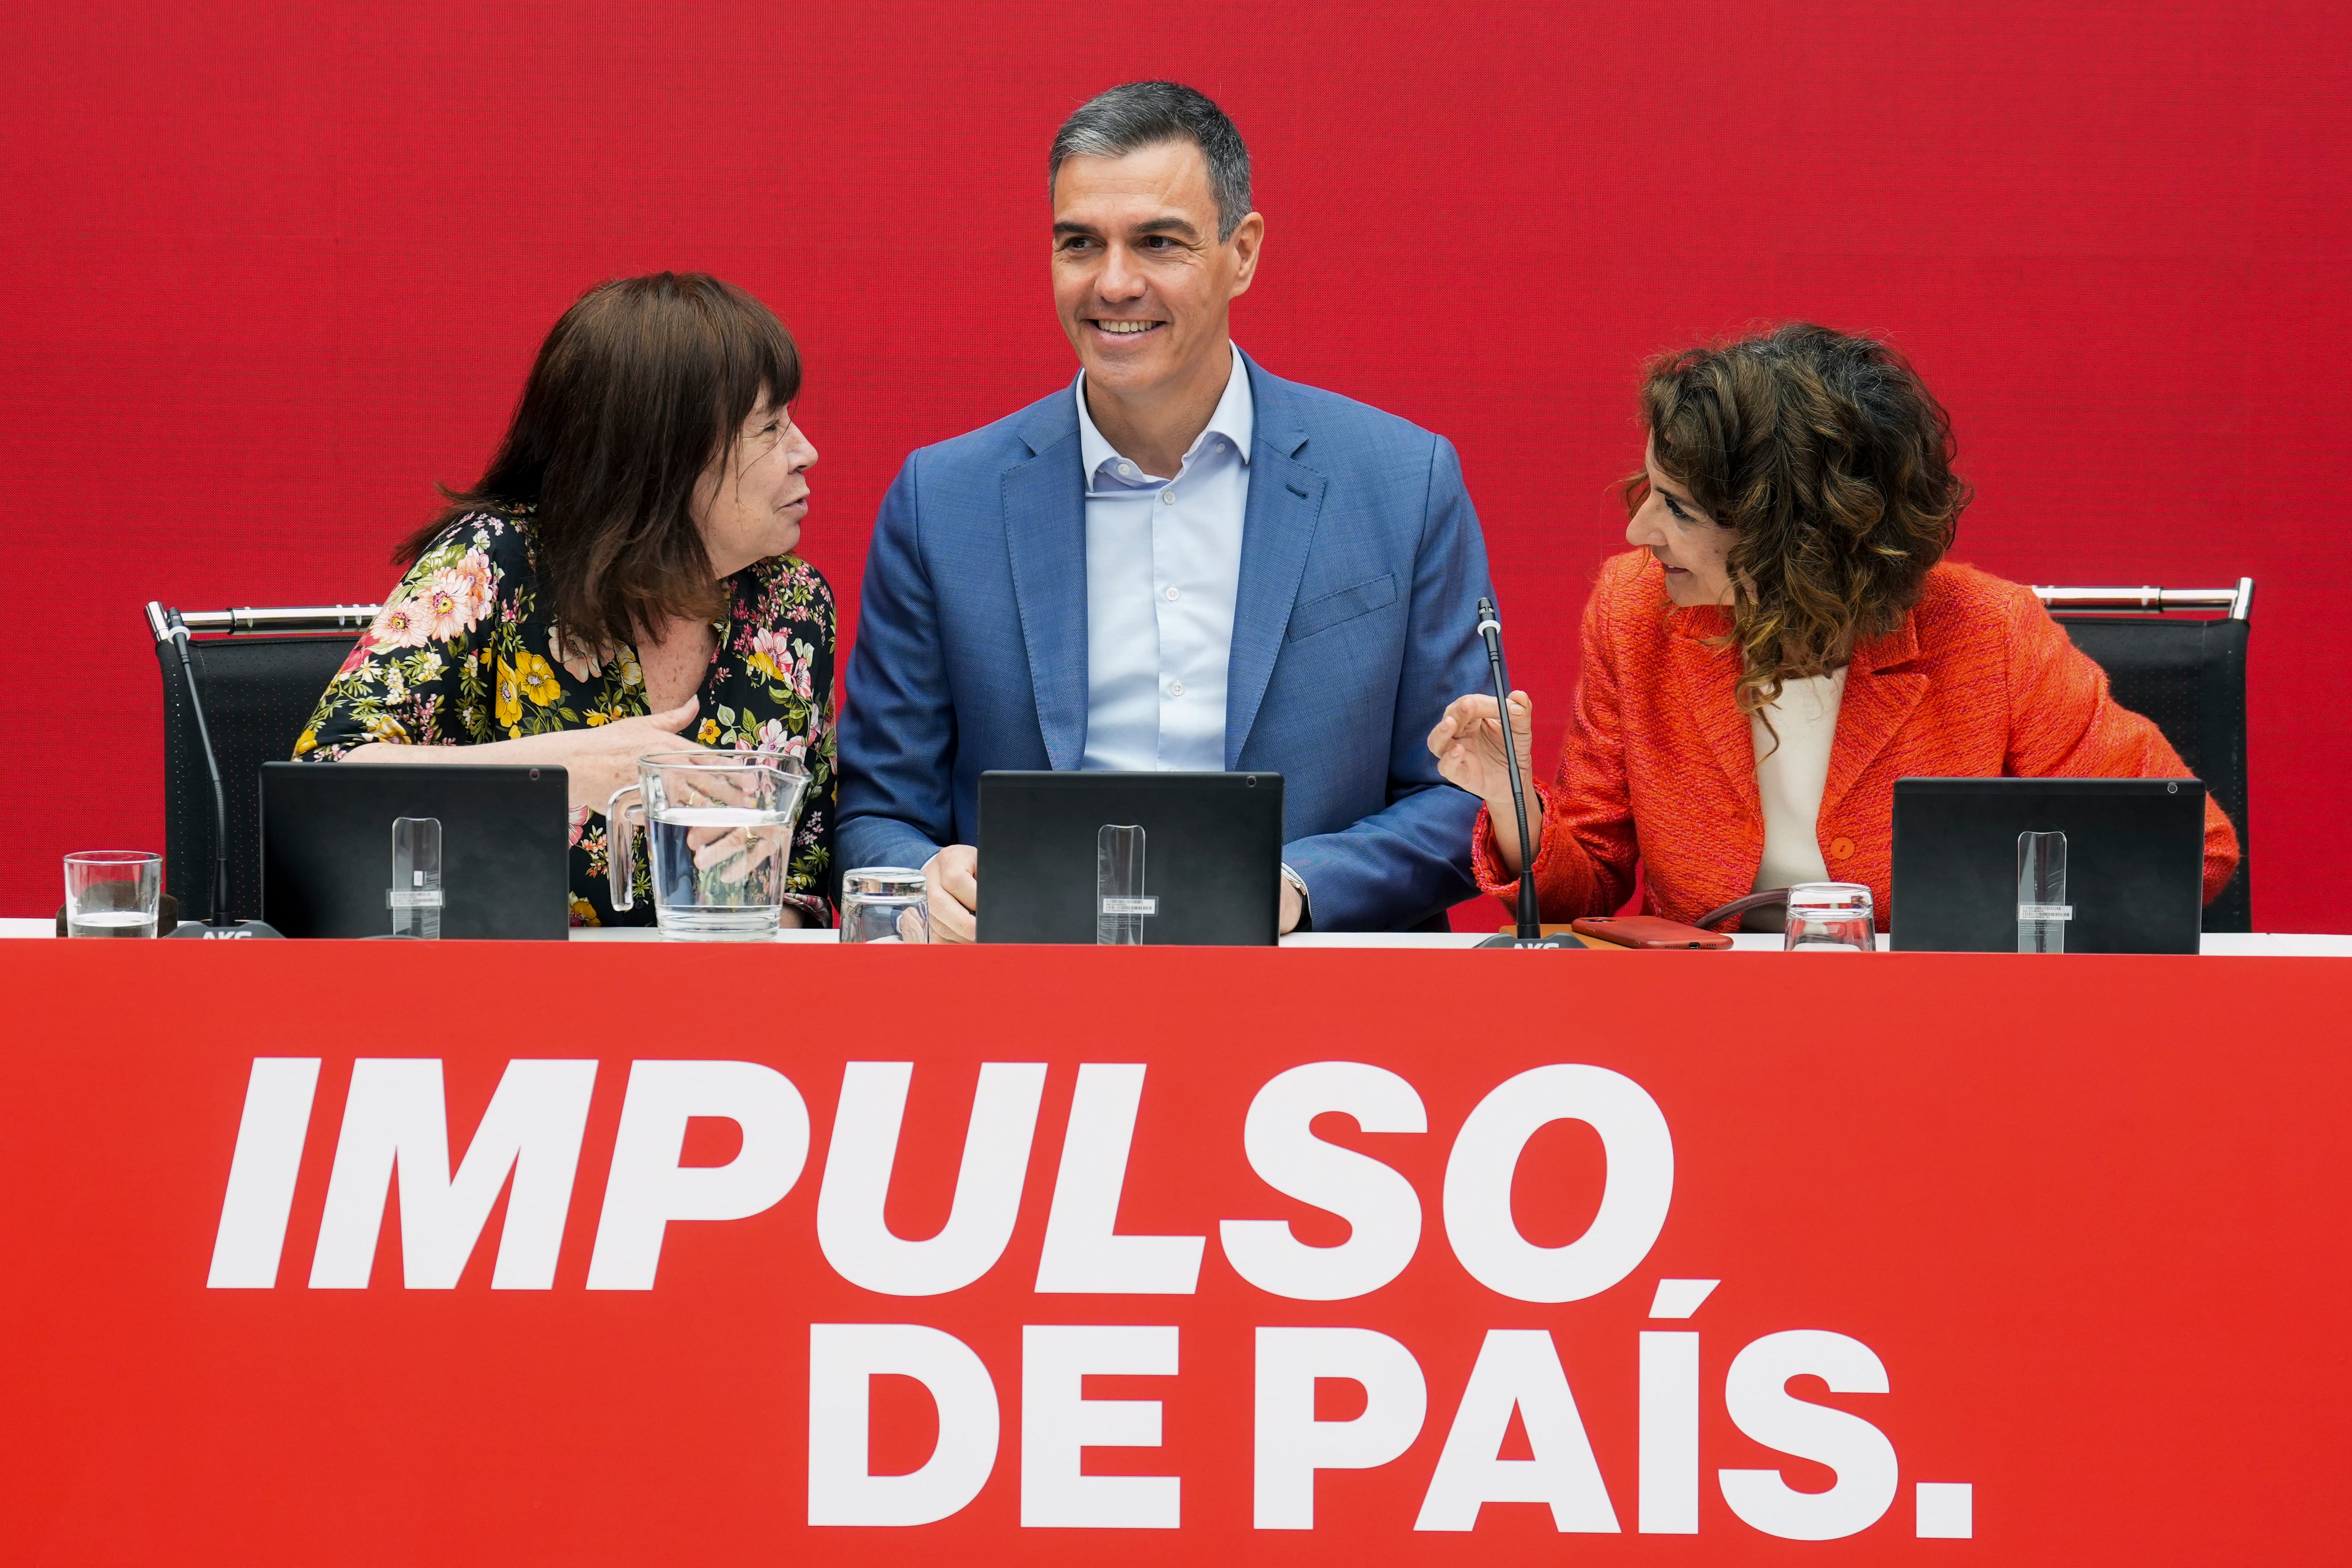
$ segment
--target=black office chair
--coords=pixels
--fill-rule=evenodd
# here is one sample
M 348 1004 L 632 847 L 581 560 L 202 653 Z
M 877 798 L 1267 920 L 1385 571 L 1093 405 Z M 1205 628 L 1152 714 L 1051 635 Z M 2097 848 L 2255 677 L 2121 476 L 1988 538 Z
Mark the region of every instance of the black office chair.
M 2191 590 L 2035 587 L 2035 591 L 2075 644 L 2106 672 L 2116 702 L 2153 720 L 2236 827 L 2242 856 L 2233 879 L 2205 910 L 2203 930 L 2216 932 L 2252 931 L 2246 723 L 2246 661 L 2253 581 L 2242 577 L 2235 589 Z M 2167 618 L 2167 611 L 2219 609 L 2226 612 L 2219 619 Z
M 221 773 L 227 807 L 230 917 L 260 918 L 259 768 L 266 761 L 287 760 L 328 683 L 377 611 L 374 605 L 190 612 L 179 618 L 191 629 L 190 653 Z M 152 601 L 144 608 L 162 671 L 164 702 L 165 882 L 187 919 L 201 918 L 207 909 L 214 852 L 215 813 L 209 775 L 194 725 L 173 632 L 172 612 Z

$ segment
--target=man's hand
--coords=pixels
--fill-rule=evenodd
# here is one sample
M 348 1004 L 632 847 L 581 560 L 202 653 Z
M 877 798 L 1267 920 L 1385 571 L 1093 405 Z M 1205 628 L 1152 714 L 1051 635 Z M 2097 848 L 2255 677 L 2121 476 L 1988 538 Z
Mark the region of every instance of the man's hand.
M 1278 935 L 1286 936 L 1294 933 L 1303 915 L 1304 904 L 1297 887 L 1286 874 L 1280 877 L 1281 889 Z
M 977 876 L 978 852 L 974 846 L 957 844 L 945 847 L 930 860 L 925 869 L 931 941 L 972 943 L 976 937 Z

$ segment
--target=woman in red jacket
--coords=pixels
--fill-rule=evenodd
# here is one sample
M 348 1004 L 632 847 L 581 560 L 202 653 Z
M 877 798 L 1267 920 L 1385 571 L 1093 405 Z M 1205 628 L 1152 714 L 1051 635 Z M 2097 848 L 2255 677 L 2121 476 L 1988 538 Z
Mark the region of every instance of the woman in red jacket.
M 1943 559 L 1969 494 L 1953 472 L 1949 419 L 1908 366 L 1885 345 L 1812 326 L 1793 325 L 1722 348 L 1688 350 L 1653 366 L 1641 393 L 1650 437 L 1643 473 L 1627 485 L 1629 552 L 1607 561 L 1584 612 L 1576 704 L 1554 782 L 1524 781 L 1539 850 L 1533 872 L 1547 921 L 1618 910 L 1642 868 L 1644 912 L 1687 923 L 1752 891 L 1832 879 L 1870 885 L 1883 929 L 1889 917 L 1893 781 L 1906 776 L 2186 777 L 2189 770 L 2152 722 L 2116 706 L 2099 667 L 2074 647 L 2029 590 Z M 1511 901 L 1523 866 L 1495 699 L 1471 694 L 1453 703 L 1428 739 L 1444 777 L 1488 802 L 1475 829 L 1475 866 L 1482 890 Z M 2208 799 L 2204 896 L 2218 894 L 2238 863 L 2234 830 Z M 1531 755 L 1531 702 L 1516 691 L 1508 701 L 1522 766 Z

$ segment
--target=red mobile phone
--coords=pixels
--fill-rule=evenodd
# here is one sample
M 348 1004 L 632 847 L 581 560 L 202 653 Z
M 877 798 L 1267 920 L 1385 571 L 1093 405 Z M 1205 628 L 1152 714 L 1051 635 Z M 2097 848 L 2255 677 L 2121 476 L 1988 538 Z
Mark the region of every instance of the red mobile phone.
M 1620 917 L 1583 917 L 1572 922 L 1571 929 L 1578 934 L 1628 947 L 1647 950 L 1675 949 L 1726 950 L 1733 946 L 1730 936 L 1654 916 L 1639 915 Z

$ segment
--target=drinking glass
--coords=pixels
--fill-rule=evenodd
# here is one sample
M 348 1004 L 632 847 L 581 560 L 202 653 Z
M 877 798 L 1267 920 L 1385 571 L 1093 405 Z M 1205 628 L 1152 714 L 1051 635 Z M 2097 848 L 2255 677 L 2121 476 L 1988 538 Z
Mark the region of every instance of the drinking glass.
M 608 866 L 612 903 L 616 912 L 631 909 L 635 870 L 633 826 L 643 826 L 657 923 L 665 937 L 690 940 L 762 940 L 776 936 L 788 877 L 793 831 L 810 780 L 802 760 L 778 753 L 712 750 L 651 754 L 639 758 L 640 782 L 615 791 L 608 804 Z
M 439 940 L 445 896 L 442 882 L 442 824 L 437 818 L 395 817 L 392 826 L 392 883 L 386 895 L 394 937 Z
M 1105 824 L 1098 829 L 1097 862 L 1097 945 L 1141 945 L 1144 941 L 1144 919 L 1156 912 L 1156 900 L 1145 894 L 1146 830 L 1140 825 Z
M 1874 898 L 1867 885 L 1841 883 L 1800 883 L 1790 888 L 1787 905 L 1784 950 L 1791 952 L 1875 952 Z
M 2019 953 L 2063 954 L 2067 924 L 2073 917 L 2073 908 L 2067 901 L 2067 838 L 2063 831 L 2021 831 L 2017 841 L 2018 892 L 2017 904 Z
M 847 871 L 843 877 L 840 942 L 926 944 L 929 938 L 926 878 L 922 871 L 898 867 L 867 867 Z
M 151 852 L 94 851 L 68 854 L 63 859 L 68 936 L 78 937 L 153 937 L 157 933 L 163 857 Z

